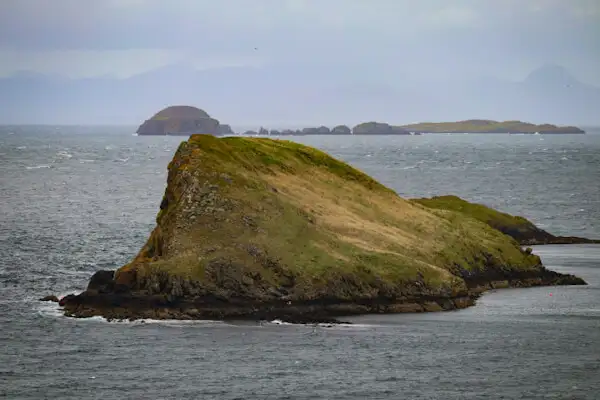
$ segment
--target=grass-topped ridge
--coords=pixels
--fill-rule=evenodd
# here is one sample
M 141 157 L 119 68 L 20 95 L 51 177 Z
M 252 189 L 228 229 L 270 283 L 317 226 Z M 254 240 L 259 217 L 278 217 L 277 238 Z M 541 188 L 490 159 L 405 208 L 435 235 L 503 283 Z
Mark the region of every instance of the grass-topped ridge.
M 187 143 L 192 152 L 204 152 L 203 162 L 213 162 L 236 163 L 236 168 L 243 167 L 249 170 L 256 170 L 269 171 L 274 173 L 281 172 L 300 174 L 311 168 L 316 168 L 334 174 L 340 178 L 356 182 L 372 190 L 392 191 L 369 176 L 355 168 L 317 149 L 286 140 L 274 140 L 266 138 L 238 137 L 229 137 L 219 138 L 209 135 L 192 135 Z
M 411 200 L 414 202 L 430 208 L 442 210 L 455 211 L 476 219 L 487 224 L 493 228 L 498 230 L 513 238 L 522 244 L 559 244 L 582 243 L 594 243 L 598 241 L 583 238 L 555 236 L 539 228 L 530 221 L 523 217 L 519 216 L 515 216 L 495 210 L 482 204 L 472 203 L 452 195 L 446 195 Z
M 482 204 L 472 203 L 453 195 L 448 195 L 444 196 L 436 196 L 429 198 L 413 199 L 414 202 L 421 204 L 430 208 L 455 211 L 468 215 L 491 226 L 495 229 L 505 232 L 512 230 L 521 231 L 528 231 L 536 228 L 534 224 L 524 218 L 519 216 L 515 216 L 492 209 Z
M 516 120 L 502 121 L 474 119 L 454 122 L 425 122 L 401 126 L 403 128 L 413 132 L 426 133 L 537 133 L 586 133 L 579 128 L 572 126 L 558 126 L 550 124 L 535 124 Z

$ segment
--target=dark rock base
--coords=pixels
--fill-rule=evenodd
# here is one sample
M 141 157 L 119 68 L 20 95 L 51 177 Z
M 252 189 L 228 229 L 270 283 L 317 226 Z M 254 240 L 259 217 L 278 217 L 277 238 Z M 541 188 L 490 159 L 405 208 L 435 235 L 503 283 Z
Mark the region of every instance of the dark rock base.
M 586 285 L 585 281 L 577 277 L 545 270 L 544 276 L 516 279 L 483 281 L 479 280 L 467 280 L 469 291 L 453 297 L 439 297 L 423 296 L 392 299 L 382 298 L 346 300 L 328 299 L 308 301 L 258 301 L 251 299 L 225 299 L 213 297 L 192 298 L 179 298 L 163 295 L 150 296 L 139 293 L 103 293 L 97 290 L 88 290 L 78 295 L 69 295 L 59 300 L 66 316 L 81 318 L 101 316 L 109 320 L 166 319 L 185 320 L 244 320 L 265 321 L 280 320 L 285 322 L 305 324 L 314 323 L 340 323 L 337 317 L 365 314 L 447 311 L 461 309 L 474 305 L 477 298 L 484 292 L 490 289 L 566 285 Z
M 57 296 L 53 295 L 48 295 L 41 298 L 40 297 L 39 301 L 48 302 L 59 302 L 59 300 Z
M 600 240 L 583 238 L 579 237 L 573 237 L 553 236 L 549 238 L 545 237 L 534 237 L 520 240 L 520 245 L 555 245 L 578 244 L 600 244 Z

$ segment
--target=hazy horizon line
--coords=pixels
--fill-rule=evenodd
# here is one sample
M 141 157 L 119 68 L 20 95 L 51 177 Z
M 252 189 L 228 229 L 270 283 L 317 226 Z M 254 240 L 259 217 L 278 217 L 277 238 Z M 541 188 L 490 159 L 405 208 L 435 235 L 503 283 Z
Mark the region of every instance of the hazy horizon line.
M 72 128 L 77 127 L 91 127 L 124 128 L 137 128 L 141 125 L 137 123 L 104 124 L 96 123 L 38 123 L 6 123 L 0 122 L 0 127 L 4 128 L 15 127 L 68 127 Z M 396 124 L 387 122 L 380 120 L 366 120 L 360 123 L 376 122 L 381 123 L 386 123 L 392 126 L 403 126 L 422 123 L 448 123 L 472 120 L 487 120 L 501 122 L 516 121 L 538 125 L 549 124 L 560 127 L 573 126 L 580 128 L 585 128 L 600 129 L 600 121 L 596 124 L 560 124 L 548 122 L 540 123 L 518 120 L 495 120 L 480 118 L 472 118 L 470 119 L 462 119 L 442 121 L 422 121 Z M 267 124 L 239 124 L 221 123 L 221 125 L 228 125 L 234 128 L 244 129 L 249 130 L 262 128 L 279 130 L 284 129 L 290 129 L 317 128 L 321 126 L 332 127 L 344 125 L 350 128 L 355 125 L 342 123 L 336 124 L 319 124 L 291 125 L 283 126 L 279 124 L 273 124 L 272 127 Z

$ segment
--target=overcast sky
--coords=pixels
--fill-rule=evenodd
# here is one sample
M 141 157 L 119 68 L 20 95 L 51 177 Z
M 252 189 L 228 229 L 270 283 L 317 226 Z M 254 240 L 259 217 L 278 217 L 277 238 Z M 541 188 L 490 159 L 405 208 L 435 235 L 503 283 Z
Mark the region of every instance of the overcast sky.
M 475 75 L 521 80 L 534 68 L 550 63 L 562 65 L 581 81 L 600 86 L 600 0 L 252 0 L 0 0 L 0 76 L 8 76 L 22 70 L 76 77 L 111 75 L 123 78 L 172 63 L 188 63 L 200 68 L 216 68 L 227 66 L 302 63 L 332 67 L 353 65 L 359 74 L 388 73 L 388 79 L 425 78 L 441 75 L 458 78 Z

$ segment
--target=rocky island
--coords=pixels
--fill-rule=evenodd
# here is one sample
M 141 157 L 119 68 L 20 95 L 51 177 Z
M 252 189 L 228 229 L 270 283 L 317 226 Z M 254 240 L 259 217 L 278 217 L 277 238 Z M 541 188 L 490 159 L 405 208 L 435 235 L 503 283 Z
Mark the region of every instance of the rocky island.
M 168 167 L 167 187 L 156 220 L 156 225 L 145 245 L 131 262 L 114 271 L 97 271 L 84 292 L 59 299 L 65 314 L 74 317 L 104 316 L 109 319 L 221 319 L 284 320 L 294 322 L 335 321 L 336 317 L 366 313 L 386 313 L 452 310 L 472 305 L 479 294 L 489 288 L 585 284 L 581 278 L 548 270 L 530 249 L 523 250 L 517 241 L 478 219 L 459 211 L 429 207 L 400 197 L 393 191 L 356 169 L 316 149 L 289 141 L 239 137 L 216 138 L 210 135 L 194 135 L 180 145 Z
M 586 132 L 574 126 L 559 126 L 548 124 L 544 124 L 538 125 L 520 121 L 506 121 L 502 122 L 490 120 L 480 120 L 475 119 L 471 120 L 452 122 L 426 123 L 428 122 L 406 125 L 402 126 L 401 128 L 418 133 L 500 133 L 523 134 L 582 134 Z
M 181 135 L 202 134 L 220 135 L 233 133 L 229 125 L 221 125 L 218 120 L 212 118 L 204 111 L 198 108 L 190 106 L 170 106 L 160 111 L 140 125 L 137 131 L 137 135 Z

